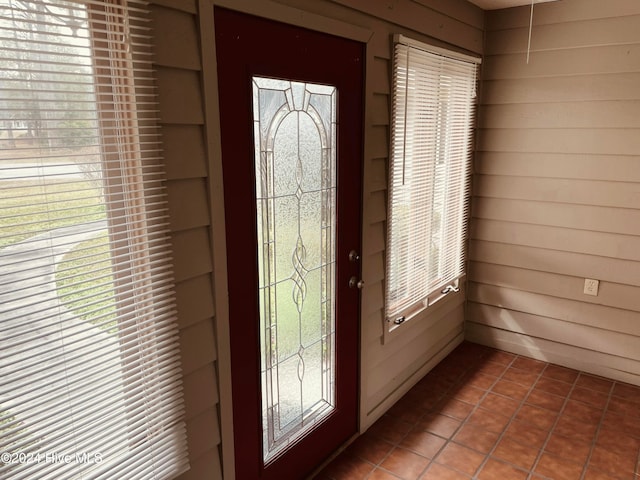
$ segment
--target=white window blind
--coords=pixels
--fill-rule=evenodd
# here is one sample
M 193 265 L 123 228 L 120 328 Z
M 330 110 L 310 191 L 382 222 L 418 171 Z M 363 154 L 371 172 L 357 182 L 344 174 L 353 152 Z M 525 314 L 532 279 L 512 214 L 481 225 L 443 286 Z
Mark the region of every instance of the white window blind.
M 457 291 L 457 282 L 464 273 L 470 178 L 472 157 L 477 67 L 480 60 L 426 45 L 397 35 L 394 55 L 392 105 L 392 131 L 389 193 L 386 292 L 386 317 L 392 326 L 399 324 L 449 292 Z
M 168 223 L 150 51 L 150 25 L 142 2 L 123 0 L 0 0 L 0 257 L 0 479 L 169 479 L 188 468 L 181 393 L 181 373 L 174 302 Z

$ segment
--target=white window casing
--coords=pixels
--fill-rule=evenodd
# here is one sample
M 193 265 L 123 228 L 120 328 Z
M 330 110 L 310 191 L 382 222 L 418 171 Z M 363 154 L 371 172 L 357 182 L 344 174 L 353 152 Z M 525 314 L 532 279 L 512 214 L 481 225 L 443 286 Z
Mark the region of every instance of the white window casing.
M 393 87 L 392 94 L 392 127 L 387 234 L 386 297 L 386 319 L 391 330 L 450 293 L 458 291 L 458 281 L 465 273 L 465 255 L 470 194 L 477 78 L 477 72 L 480 59 L 435 47 L 398 35 L 394 39 Z
M 188 469 L 179 351 L 164 174 L 152 64 L 150 23 L 144 2 L 131 0 L 0 0 L 0 173 L 0 478 L 8 480 L 31 479 L 171 479 Z

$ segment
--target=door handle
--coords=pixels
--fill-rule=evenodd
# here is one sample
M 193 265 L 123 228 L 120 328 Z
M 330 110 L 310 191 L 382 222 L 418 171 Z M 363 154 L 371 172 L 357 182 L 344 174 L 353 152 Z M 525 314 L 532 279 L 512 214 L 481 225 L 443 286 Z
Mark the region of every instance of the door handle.
M 360 256 L 357 252 L 356 250 L 351 250 L 348 255 L 349 261 L 354 262 L 354 263 L 359 261 L 360 260 Z
M 364 286 L 364 281 L 362 280 L 358 280 L 356 276 L 352 276 L 349 280 L 348 284 L 350 288 L 355 288 L 362 289 Z

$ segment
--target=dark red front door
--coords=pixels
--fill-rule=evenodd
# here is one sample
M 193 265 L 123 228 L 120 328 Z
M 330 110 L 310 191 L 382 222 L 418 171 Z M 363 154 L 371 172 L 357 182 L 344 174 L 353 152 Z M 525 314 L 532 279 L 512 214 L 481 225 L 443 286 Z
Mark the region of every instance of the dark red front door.
M 236 472 L 237 479 L 302 479 L 357 430 L 359 291 L 350 280 L 359 278 L 360 235 L 364 46 L 360 43 L 227 10 L 215 8 L 215 19 L 226 217 Z

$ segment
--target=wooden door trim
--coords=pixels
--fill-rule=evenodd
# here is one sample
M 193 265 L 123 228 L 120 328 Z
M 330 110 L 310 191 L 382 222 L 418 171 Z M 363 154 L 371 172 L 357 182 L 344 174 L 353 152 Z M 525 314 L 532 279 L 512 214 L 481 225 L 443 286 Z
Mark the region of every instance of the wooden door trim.
M 226 225 L 222 168 L 219 97 L 215 34 L 214 12 L 212 0 L 197 0 L 197 7 L 201 50 L 204 121 L 203 127 L 208 171 L 207 180 L 211 221 L 210 230 L 212 255 L 214 268 L 212 274 L 215 309 L 213 322 L 215 326 L 216 340 L 216 355 L 211 359 L 217 363 L 220 434 L 218 442 L 221 447 L 221 465 L 217 463 L 215 455 L 212 466 L 209 454 L 197 459 L 190 458 L 191 469 L 196 472 L 205 470 L 207 474 L 227 478 L 235 478 L 235 462 L 231 365 L 227 263 Z M 214 445 L 212 449 L 217 449 L 219 445 Z

